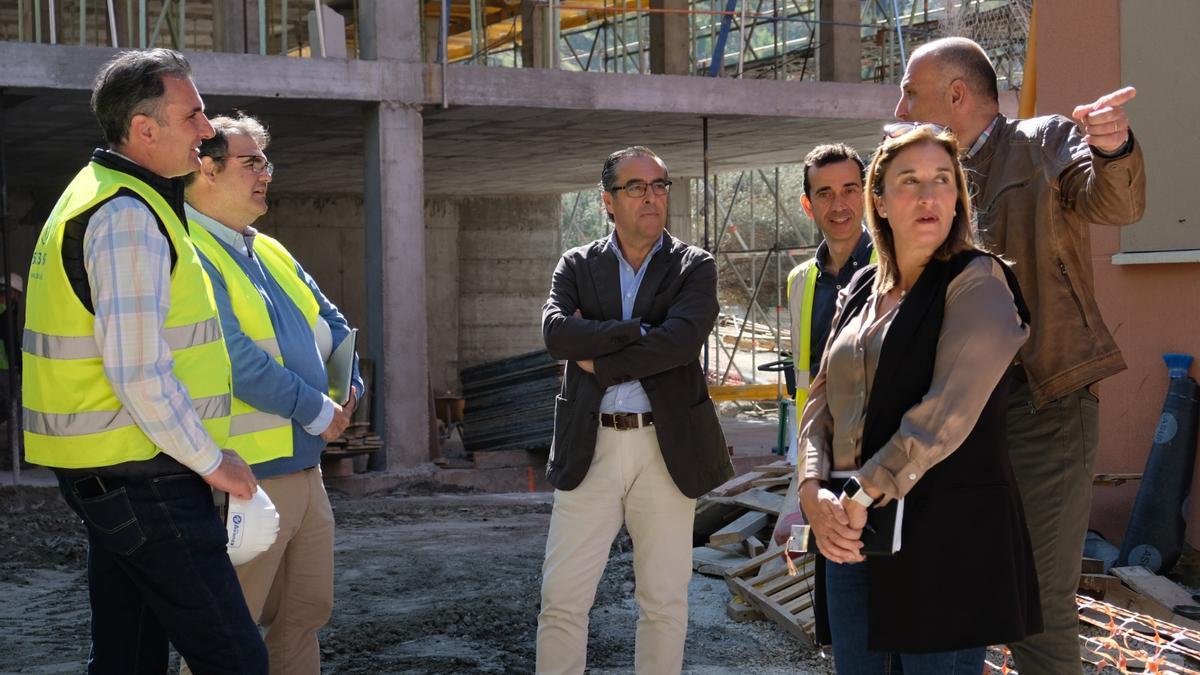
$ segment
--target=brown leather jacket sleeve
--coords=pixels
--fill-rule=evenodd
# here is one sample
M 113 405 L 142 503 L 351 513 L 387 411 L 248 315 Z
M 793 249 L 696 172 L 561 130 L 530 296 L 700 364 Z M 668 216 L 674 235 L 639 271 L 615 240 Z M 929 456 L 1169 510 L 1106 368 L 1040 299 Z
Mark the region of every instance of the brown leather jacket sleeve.
M 1055 116 L 1049 118 L 1043 129 L 1043 148 L 1048 166 L 1059 165 L 1057 192 L 1063 208 L 1076 214 L 1086 223 L 1120 226 L 1135 223 L 1143 217 L 1146 203 L 1146 182 L 1143 150 L 1130 130 L 1131 147 L 1120 156 L 1108 158 L 1094 151 L 1085 143 L 1076 125 L 1066 118 Z

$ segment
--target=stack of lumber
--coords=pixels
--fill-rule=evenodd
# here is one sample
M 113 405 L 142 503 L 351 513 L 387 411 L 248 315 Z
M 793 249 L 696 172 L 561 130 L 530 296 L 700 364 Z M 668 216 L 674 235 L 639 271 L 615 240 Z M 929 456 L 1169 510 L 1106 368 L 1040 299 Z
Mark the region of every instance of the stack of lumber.
M 527 451 L 549 449 L 552 440 L 556 396 L 561 388 L 563 365 L 543 350 L 524 354 L 463 369 L 460 374 L 465 400 L 465 413 L 462 428 L 465 449 L 469 452 L 517 450 Z
M 341 436 L 336 440 L 327 443 L 324 453 L 325 456 L 346 456 L 373 452 L 382 449 L 383 445 L 381 437 L 369 430 L 370 422 L 351 422 Z
M 796 468 L 782 461 L 758 467 L 723 484 L 698 500 L 694 535 L 693 568 L 700 573 L 724 578 L 733 596 L 726 608 L 727 615 L 734 621 L 771 620 L 796 637 L 810 641 L 813 627 L 812 603 L 813 559 L 809 555 L 797 561 L 799 574 L 790 577 L 780 546 L 772 542 L 771 536 L 780 513 L 794 512 Z

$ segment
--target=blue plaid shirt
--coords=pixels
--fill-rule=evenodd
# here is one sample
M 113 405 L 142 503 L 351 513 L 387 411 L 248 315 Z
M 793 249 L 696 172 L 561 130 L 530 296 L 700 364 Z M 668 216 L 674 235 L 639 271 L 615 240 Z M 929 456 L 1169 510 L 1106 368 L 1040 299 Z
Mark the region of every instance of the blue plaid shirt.
M 172 372 L 173 358 L 162 332 L 170 305 L 171 265 L 169 244 L 148 207 L 136 198 L 121 196 L 104 204 L 91 216 L 83 241 L 84 264 L 90 285 L 95 318 L 95 338 L 102 355 L 105 374 L 115 393 L 138 427 L 164 452 L 201 476 L 213 472 L 220 464 L 223 455 L 194 410 L 188 392 Z

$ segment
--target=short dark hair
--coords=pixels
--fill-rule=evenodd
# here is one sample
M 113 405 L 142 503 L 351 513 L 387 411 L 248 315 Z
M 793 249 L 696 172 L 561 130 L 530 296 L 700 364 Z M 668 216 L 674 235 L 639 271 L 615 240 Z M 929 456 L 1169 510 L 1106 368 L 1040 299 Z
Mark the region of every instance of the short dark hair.
M 807 154 L 804 161 L 803 182 L 803 193 L 811 199 L 809 170 L 844 161 L 853 161 L 858 165 L 861 181 L 865 176 L 865 163 L 854 148 L 844 143 L 820 144 Z
M 660 162 L 665 170 L 666 165 L 660 157 L 646 146 L 631 146 L 610 154 L 604 163 L 601 174 L 600 187 L 603 192 L 612 192 L 615 184 L 617 169 L 620 162 L 628 158 L 640 156 L 652 158 Z
M 602 192 L 613 192 L 618 167 L 623 160 L 633 157 L 648 157 L 656 160 L 666 169 L 666 164 L 659 156 L 647 147 L 643 146 L 631 146 L 612 153 L 607 158 L 603 166 L 599 186 Z M 608 220 L 612 223 L 613 217 L 612 213 L 607 213 Z
M 998 102 L 998 85 L 996 72 L 987 54 L 979 44 L 967 38 L 959 37 L 949 37 L 940 39 L 922 46 L 914 56 L 920 53 L 928 53 L 943 65 L 948 73 L 963 79 L 975 94 L 986 97 L 993 102 Z
M 149 115 L 160 121 L 160 100 L 166 90 L 162 78 L 169 77 L 185 79 L 191 76 L 191 66 L 183 55 L 173 50 L 158 48 L 150 50 L 124 51 L 109 61 L 100 69 L 95 80 L 91 98 L 91 108 L 110 146 L 121 146 L 127 141 L 132 118 L 138 114 Z
M 261 150 L 265 150 L 270 141 L 270 134 L 258 119 L 239 111 L 235 111 L 233 116 L 223 115 L 215 117 L 210 120 L 214 133 L 212 137 L 202 141 L 199 150 L 200 158 L 211 157 L 218 165 L 222 166 L 228 154 L 230 135 L 245 135 L 254 140 Z M 198 172 L 193 172 L 184 177 L 185 185 L 190 186 L 196 178 Z

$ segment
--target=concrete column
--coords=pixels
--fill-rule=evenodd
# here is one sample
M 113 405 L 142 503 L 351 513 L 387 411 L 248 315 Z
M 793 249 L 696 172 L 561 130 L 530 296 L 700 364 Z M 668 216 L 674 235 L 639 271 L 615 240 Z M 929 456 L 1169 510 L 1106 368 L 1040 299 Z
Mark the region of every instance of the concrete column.
M 861 82 L 862 56 L 860 30 L 857 25 L 860 21 L 860 7 L 859 0 L 819 0 L 819 19 L 818 36 L 819 46 L 817 52 L 818 74 L 820 81 Z
M 672 183 L 668 206 L 668 217 L 667 228 L 674 236 L 692 244 L 703 244 L 697 239 L 691 216 L 690 191 L 691 178 L 671 176 Z
M 440 18 L 422 18 L 422 49 L 424 62 L 429 63 L 435 63 L 439 61 L 440 57 Z
M 371 60 L 389 60 L 410 63 L 419 63 L 422 59 L 422 9 L 424 3 L 396 2 L 392 0 L 359 0 L 359 18 L 360 58 Z M 435 42 L 437 33 L 435 29 Z
M 214 0 L 214 49 L 219 52 L 232 53 L 250 53 L 257 54 L 259 50 L 258 12 L 257 3 L 252 3 L 247 0 Z M 147 40 L 153 29 L 153 23 L 147 26 Z M 132 38 L 136 46 L 137 28 Z
M 650 17 L 650 66 L 652 74 L 688 75 L 690 70 L 690 43 L 688 14 L 682 13 L 659 13 L 651 12 Z M 650 10 L 688 10 L 688 0 L 650 0 Z
M 429 429 L 430 411 L 427 331 L 425 230 L 423 220 L 423 154 L 422 117 L 415 107 L 393 102 L 382 102 L 366 111 L 365 120 L 364 208 L 366 225 L 367 298 L 368 318 L 372 340 L 368 350 L 375 363 L 375 389 L 374 422 L 386 444 L 386 466 L 373 460 L 371 469 L 408 467 L 429 461 Z
M 547 68 L 546 31 L 546 23 L 549 13 L 545 6 L 536 4 L 534 0 L 522 0 L 521 11 L 522 25 L 521 50 L 523 67 Z
M 426 267 L 427 271 L 426 300 L 428 310 L 427 325 L 429 339 L 429 360 L 431 381 L 436 396 L 448 391 L 462 393 L 458 377 L 459 363 L 460 248 L 459 244 L 460 216 L 458 199 L 426 198 L 424 208 L 426 243 Z

